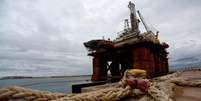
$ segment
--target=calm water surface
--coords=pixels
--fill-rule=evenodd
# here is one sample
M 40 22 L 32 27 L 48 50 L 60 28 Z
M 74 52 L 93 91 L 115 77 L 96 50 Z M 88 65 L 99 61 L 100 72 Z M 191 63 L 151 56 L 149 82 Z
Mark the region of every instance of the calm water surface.
M 14 86 L 14 85 L 23 87 L 35 89 L 49 91 L 54 92 L 71 93 L 71 87 L 73 84 L 82 83 L 90 82 L 90 76 L 85 76 L 83 77 L 70 77 L 54 78 L 32 78 L 16 79 L 8 79 L 0 80 L 0 88 L 12 86 Z

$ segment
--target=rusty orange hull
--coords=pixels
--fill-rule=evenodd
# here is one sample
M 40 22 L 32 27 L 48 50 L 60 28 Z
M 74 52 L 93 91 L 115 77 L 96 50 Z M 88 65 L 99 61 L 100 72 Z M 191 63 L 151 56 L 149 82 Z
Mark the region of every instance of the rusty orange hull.
M 138 69 L 142 69 L 147 71 L 148 75 L 148 77 L 154 77 L 163 75 L 168 73 L 168 61 L 167 54 L 168 54 L 165 49 L 167 49 L 160 44 L 156 44 L 149 42 L 142 42 L 144 43 L 140 43 L 125 47 L 119 48 L 115 48 L 111 50 L 108 50 L 102 53 L 96 53 L 91 56 L 95 57 L 93 59 L 93 71 L 92 80 L 94 81 L 107 80 L 108 74 L 109 71 L 112 77 L 120 77 L 126 69 L 133 69 L 131 68 Z

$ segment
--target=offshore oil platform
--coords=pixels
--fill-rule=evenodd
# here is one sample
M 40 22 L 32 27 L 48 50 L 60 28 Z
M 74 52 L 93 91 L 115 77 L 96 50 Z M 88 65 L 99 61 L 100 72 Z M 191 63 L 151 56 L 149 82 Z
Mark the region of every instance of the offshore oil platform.
M 125 29 L 121 33 L 116 39 L 112 41 L 108 40 L 92 40 L 83 44 L 89 49 L 88 55 L 93 57 L 93 70 L 92 81 L 99 81 L 101 82 L 93 82 L 81 84 L 72 85 L 72 94 L 61 93 L 51 92 L 45 91 L 35 90 L 28 88 L 13 86 L 4 88 L 0 88 L 0 101 L 185 101 L 200 101 L 201 99 L 200 95 L 201 91 L 201 71 L 197 69 L 185 71 L 181 71 L 168 74 L 168 57 L 167 59 L 168 52 L 165 50 L 168 48 L 168 44 L 164 43 L 160 43 L 158 36 L 158 32 L 155 33 L 149 29 L 142 16 L 138 10 L 138 14 L 147 31 L 144 33 L 140 33 L 138 26 L 140 20 L 138 20 L 136 14 L 135 5 L 130 2 L 128 8 L 129 6 L 131 13 L 130 12 L 131 29 L 129 26 L 128 20 L 125 20 Z M 112 79 L 118 81 L 122 75 L 123 76 L 118 83 L 107 83 L 107 81 L 101 81 L 102 80 L 107 80 L 111 75 Z M 151 80 L 146 78 L 147 74 L 149 78 L 161 76 Z M 79 93 L 81 94 L 74 94 Z
M 149 78 L 164 75 L 168 73 L 168 59 L 167 57 L 168 53 L 166 49 L 170 46 L 169 45 L 165 43 L 161 43 L 158 38 L 159 31 L 153 32 L 149 27 L 145 21 L 141 13 L 135 9 L 135 4 L 131 2 L 130 1 L 128 7 L 130 10 L 130 22 L 127 18 L 124 23 L 124 30 L 120 32 L 117 38 L 111 41 L 112 40 L 99 39 L 95 40 L 91 40 L 87 42 L 84 43 L 84 45 L 88 50 L 88 55 L 93 57 L 93 72 L 91 80 L 94 81 L 98 81 L 107 80 L 109 76 L 110 77 L 115 81 L 121 80 L 120 79 L 126 69 L 142 69 L 146 71 L 148 75 Z M 146 30 L 146 32 L 142 33 L 140 32 L 139 27 L 139 23 L 142 22 Z M 138 15 L 139 17 L 141 19 L 138 19 Z

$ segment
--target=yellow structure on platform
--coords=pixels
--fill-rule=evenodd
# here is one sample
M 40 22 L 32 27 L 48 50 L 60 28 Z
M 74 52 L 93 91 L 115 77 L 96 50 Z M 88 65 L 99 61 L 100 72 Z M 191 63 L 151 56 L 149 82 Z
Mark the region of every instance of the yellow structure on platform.
M 135 75 L 142 75 L 146 76 L 146 71 L 141 69 L 130 69 L 129 71 L 128 69 L 128 74 Z

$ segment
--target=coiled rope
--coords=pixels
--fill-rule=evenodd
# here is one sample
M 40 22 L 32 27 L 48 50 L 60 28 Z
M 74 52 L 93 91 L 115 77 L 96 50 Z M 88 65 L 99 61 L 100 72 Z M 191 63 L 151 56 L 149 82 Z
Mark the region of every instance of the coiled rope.
M 54 93 L 44 91 L 34 90 L 26 88 L 18 87 L 17 86 L 5 88 L 0 89 L 0 101 L 5 101 L 18 99 L 22 99 L 28 101 L 117 101 L 122 99 L 126 97 L 137 96 L 135 95 L 140 95 L 143 93 L 138 93 L 133 91 L 133 87 L 129 86 L 130 85 L 122 85 L 123 82 L 125 84 L 125 78 L 123 78 L 118 86 L 106 88 L 100 90 L 88 92 L 87 93 L 75 94 Z M 153 99 L 153 101 L 172 101 L 173 94 L 170 93 L 174 91 L 172 90 L 175 84 L 188 86 L 192 86 L 201 87 L 201 81 L 190 81 L 179 78 L 175 79 L 168 79 L 168 81 L 165 77 L 166 81 L 164 82 L 165 81 L 161 82 L 153 81 L 148 89 L 147 94 L 145 92 L 144 95 L 147 95 Z M 176 74 L 172 74 L 168 76 L 167 77 L 177 78 L 176 77 L 178 76 Z M 164 79 L 164 77 L 162 78 L 158 78 L 158 80 L 160 80 Z M 164 87 L 165 85 L 165 89 Z

